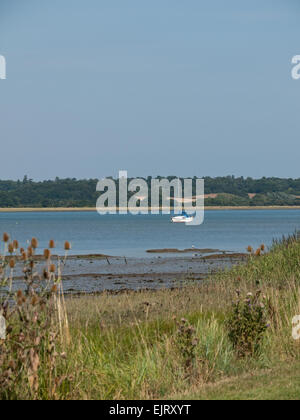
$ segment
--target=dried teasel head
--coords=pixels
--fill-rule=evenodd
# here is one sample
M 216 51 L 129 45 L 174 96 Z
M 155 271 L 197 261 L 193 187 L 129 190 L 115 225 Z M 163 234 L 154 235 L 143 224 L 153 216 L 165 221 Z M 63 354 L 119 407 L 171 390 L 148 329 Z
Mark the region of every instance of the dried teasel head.
M 250 246 L 247 247 L 247 252 L 250 253 L 254 252 L 253 251 L 253 248 Z
M 24 252 L 23 251 L 21 257 L 22 261 L 26 261 L 27 259 L 27 254 Z
M 8 247 L 8 251 L 11 255 L 14 251 L 14 247 L 13 243 L 9 243 Z
M 34 295 L 31 300 L 31 305 L 34 306 L 38 303 L 38 299 L 36 295 Z
M 255 256 L 258 256 L 256 257 L 261 256 L 261 250 L 262 249 L 258 248 L 255 253 Z
M 33 249 L 37 249 L 38 247 L 38 240 L 36 238 L 32 238 L 31 242 L 31 246 Z
M 45 249 L 44 252 L 44 258 L 47 260 L 49 260 L 51 256 L 51 251 L 49 249 Z
M 23 297 L 23 292 L 20 290 L 18 290 L 17 293 L 17 298 L 20 299 Z
M 57 291 L 57 285 L 53 285 L 51 291 L 52 293 L 56 293 Z
M 50 273 L 55 273 L 56 271 L 56 266 L 53 264 L 51 264 L 49 268 Z
M 19 242 L 16 240 L 14 240 L 13 243 L 14 248 L 16 251 L 19 247 Z
M 17 295 L 17 305 L 20 306 L 23 304 L 24 300 L 23 292 L 20 290 L 18 290 Z
M 71 246 L 70 242 L 66 241 L 64 245 L 64 249 L 67 251 L 71 250 Z
M 9 264 L 9 265 L 11 269 L 15 268 L 15 260 L 14 259 L 10 259 Z
M 50 275 L 48 270 L 46 269 L 44 269 L 43 274 L 44 279 L 47 280 L 50 278 Z
M 263 253 L 265 250 L 265 245 L 263 244 L 261 244 L 260 248 Z
M 10 238 L 8 234 L 6 233 L 4 233 L 3 236 L 3 242 L 7 243 L 8 242 Z
M 27 250 L 27 254 L 30 259 L 33 255 L 34 253 L 34 252 L 33 248 L 30 246 L 29 246 Z
M 49 249 L 51 249 L 55 248 L 55 244 L 54 240 L 50 240 L 49 243 Z

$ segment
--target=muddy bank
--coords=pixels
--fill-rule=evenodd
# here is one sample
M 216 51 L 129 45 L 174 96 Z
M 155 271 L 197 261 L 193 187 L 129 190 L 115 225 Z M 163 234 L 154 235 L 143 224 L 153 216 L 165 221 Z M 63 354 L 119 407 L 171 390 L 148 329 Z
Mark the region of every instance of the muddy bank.
M 236 264 L 245 261 L 247 257 L 243 254 L 216 254 L 218 255 L 196 256 L 158 256 L 142 258 L 129 258 L 98 256 L 76 256 L 68 258 L 63 269 L 63 287 L 66 294 L 95 293 L 99 293 L 105 291 L 113 291 L 149 289 L 170 288 L 180 287 L 184 285 L 203 281 L 207 276 L 225 268 L 229 268 Z M 14 289 L 17 290 L 24 287 L 22 279 L 22 266 L 19 262 L 16 268 L 14 280 Z M 37 270 L 42 271 L 45 266 L 46 262 L 42 260 L 37 261 Z
M 208 254 L 213 253 L 222 252 L 221 250 L 217 249 L 212 249 L 206 248 L 208 249 L 189 248 L 181 250 L 180 249 L 172 248 L 165 248 L 163 249 L 150 249 L 145 252 L 150 253 L 156 253 L 160 254 L 169 253 L 179 253 L 177 254 L 184 253 L 195 253 Z

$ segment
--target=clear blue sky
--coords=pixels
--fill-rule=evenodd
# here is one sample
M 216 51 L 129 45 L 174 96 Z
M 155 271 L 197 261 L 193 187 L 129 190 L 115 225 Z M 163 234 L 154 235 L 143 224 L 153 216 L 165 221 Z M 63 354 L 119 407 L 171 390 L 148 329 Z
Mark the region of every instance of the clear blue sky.
M 27 0 L 0 0 L 0 53 L 7 59 L 7 80 L 0 80 L 0 179 L 21 179 L 25 174 L 34 179 L 61 177 L 98 177 L 116 175 L 119 169 L 127 169 L 130 176 L 163 175 L 198 176 L 209 175 L 213 176 L 226 175 L 300 177 L 300 82 L 291 78 L 291 58 L 300 52 L 300 2 L 295 0 Z

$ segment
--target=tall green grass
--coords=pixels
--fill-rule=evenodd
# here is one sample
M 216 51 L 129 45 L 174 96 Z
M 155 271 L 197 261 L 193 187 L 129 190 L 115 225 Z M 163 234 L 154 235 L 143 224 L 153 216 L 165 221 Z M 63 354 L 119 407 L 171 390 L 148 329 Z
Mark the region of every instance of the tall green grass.
M 200 284 L 195 284 L 174 290 L 131 292 L 114 296 L 106 294 L 96 297 L 69 298 L 66 303 L 70 340 L 64 347 L 65 354 L 63 362 L 58 358 L 55 369 L 57 377 L 69 379 L 58 386 L 55 394 L 49 393 L 46 385 L 39 397 L 45 399 L 55 398 L 64 399 L 162 399 L 196 392 L 205 395 L 207 387 L 251 374 L 267 369 L 272 369 L 282 363 L 291 365 L 300 359 L 300 343 L 292 339 L 292 318 L 300 312 L 300 243 L 296 237 L 274 244 L 270 252 L 256 256 L 251 253 L 247 263 L 219 273 Z M 227 323 L 237 289 L 242 293 L 261 291 L 268 303 L 269 328 L 264 336 L 256 356 L 242 358 L 238 356 L 229 338 Z M 192 361 L 187 361 L 178 329 L 180 322 L 192 328 L 186 346 L 194 345 Z M 39 373 L 41 383 L 46 382 L 47 373 L 42 364 Z

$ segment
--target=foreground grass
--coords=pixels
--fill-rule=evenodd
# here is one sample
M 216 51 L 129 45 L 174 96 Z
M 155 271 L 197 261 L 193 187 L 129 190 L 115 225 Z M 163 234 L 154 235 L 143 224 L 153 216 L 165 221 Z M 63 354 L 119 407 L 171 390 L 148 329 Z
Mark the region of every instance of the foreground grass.
M 300 400 L 300 362 L 280 366 L 271 370 L 254 372 L 249 374 L 239 376 L 235 378 L 230 378 L 211 385 L 206 385 L 201 389 L 191 391 L 184 394 L 178 394 L 171 397 L 175 399 L 200 400 Z
M 291 238 L 275 246 L 270 252 L 260 256 L 251 255 L 247 263 L 218 274 L 201 284 L 192 282 L 181 288 L 169 290 L 130 292 L 117 295 L 105 293 L 99 296 L 73 297 L 66 301 L 68 320 L 67 340 L 62 340 L 58 353 L 64 355 L 62 363 L 57 357 L 52 377 L 63 378 L 53 391 L 47 388 L 47 363 L 39 367 L 39 384 L 37 398 L 48 399 L 242 399 L 300 399 L 299 381 L 300 367 L 300 342 L 292 339 L 292 318 L 300 313 L 300 241 Z M 268 329 L 256 355 L 240 358 L 229 339 L 227 323 L 237 288 L 240 294 L 255 293 L 259 290 L 268 303 Z M 182 336 L 182 329 L 191 327 L 188 340 Z M 20 383 L 20 390 L 15 387 L 15 394 L 20 396 L 25 384 Z
M 162 290 L 154 292 L 135 292 L 116 295 L 105 294 L 95 297 L 71 298 L 67 303 L 72 340 L 68 353 L 69 370 L 75 377 L 71 392 L 61 396 L 67 398 L 94 399 L 162 399 L 173 398 L 220 399 L 291 399 L 300 398 L 299 382 L 300 366 L 300 342 L 292 339 L 292 318 L 300 312 L 300 244 L 297 240 L 275 246 L 271 253 L 258 257 L 251 257 L 248 263 L 219 274 L 202 285 L 192 285 L 176 290 Z M 270 304 L 270 326 L 258 356 L 239 360 L 229 340 L 225 323 L 237 288 L 242 292 L 255 292 L 258 288 L 268 297 Z M 187 369 L 178 338 L 178 322 L 183 316 L 195 329 L 194 337 L 198 339 L 193 365 Z

